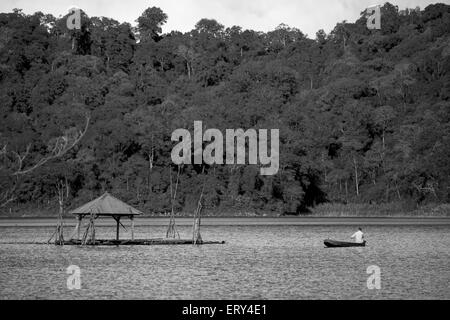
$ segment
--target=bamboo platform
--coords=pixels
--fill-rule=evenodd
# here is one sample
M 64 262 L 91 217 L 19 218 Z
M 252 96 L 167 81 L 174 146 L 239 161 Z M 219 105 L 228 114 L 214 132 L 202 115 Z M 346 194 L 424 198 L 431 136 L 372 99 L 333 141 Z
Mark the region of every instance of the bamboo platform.
M 225 241 L 199 241 L 198 240 L 196 244 L 192 239 L 165 239 L 161 238 L 157 239 L 145 239 L 123 240 L 117 240 L 111 239 L 109 240 L 97 239 L 94 241 L 88 240 L 84 245 L 81 240 L 67 240 L 63 242 L 63 245 L 77 245 L 100 246 L 107 246 L 130 245 L 141 245 L 145 246 L 158 245 L 194 245 L 192 244 L 201 245 L 210 245 L 225 244 Z
M 191 239 L 165 239 L 162 238 L 158 239 L 148 239 L 126 240 L 104 240 L 100 239 L 93 241 L 88 240 L 85 244 L 83 244 L 81 240 L 72 239 L 74 240 L 66 240 L 60 245 L 67 245 L 80 246 L 84 245 L 88 246 L 108 246 L 131 245 L 140 245 L 144 246 L 161 245 L 194 245 L 194 241 Z M 16 242 L 0 242 L 0 244 L 43 245 L 55 245 L 55 242 L 29 241 L 18 241 Z M 216 245 L 225 244 L 225 241 L 197 241 L 196 245 Z

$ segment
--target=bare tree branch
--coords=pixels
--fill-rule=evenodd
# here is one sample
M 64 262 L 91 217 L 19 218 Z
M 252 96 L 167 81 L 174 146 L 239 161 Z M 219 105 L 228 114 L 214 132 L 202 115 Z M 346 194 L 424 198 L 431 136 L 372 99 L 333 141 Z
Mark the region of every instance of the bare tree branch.
M 8 190 L 5 191 L 0 193 L 0 208 L 3 207 L 4 207 L 9 203 L 15 200 L 16 200 L 15 191 L 17 187 L 18 183 L 18 179 L 15 179 L 14 185 Z
M 69 137 L 68 135 L 62 136 L 57 138 L 54 146 L 52 150 L 48 156 L 42 158 L 35 164 L 27 168 L 23 168 L 23 163 L 25 159 L 29 154 L 30 145 L 27 146 L 27 150 L 24 155 L 15 154 L 18 159 L 19 165 L 18 169 L 12 174 L 17 176 L 27 174 L 36 169 L 40 167 L 49 161 L 57 158 L 61 157 L 76 146 L 79 142 L 84 136 L 88 129 L 89 124 L 90 120 L 90 116 L 86 114 L 86 121 L 85 126 L 83 131 L 79 130 L 74 137 Z
M 0 149 L 0 158 L 6 159 L 7 167 L 13 168 L 5 176 L 15 180 L 14 181 L 13 185 L 6 190 L 0 190 L 0 208 L 17 199 L 15 192 L 19 184 L 19 178 L 34 171 L 48 162 L 63 156 L 77 145 L 87 132 L 90 121 L 90 115 L 86 113 L 85 120 L 85 125 L 83 130 L 77 130 L 75 129 L 67 130 L 64 135 L 57 138 L 55 140 L 49 147 L 49 154 L 40 159 L 35 163 L 27 167 L 25 164 L 27 157 L 29 157 L 31 149 L 31 144 L 28 144 L 24 153 L 20 153 L 15 151 L 8 151 L 7 144 L 4 145 L 2 149 Z M 4 170 L 6 165 L 1 165 L 0 170 Z
M 16 200 L 16 196 L 14 196 L 8 197 L 9 193 L 8 191 L 5 195 L 4 199 L 0 199 L 0 207 L 4 207 L 9 203 L 15 200 Z
M 17 158 L 18 165 L 17 166 L 17 170 L 16 172 L 22 169 L 23 165 L 23 162 L 25 159 L 29 154 L 30 148 L 31 148 L 31 144 L 28 144 L 26 148 L 26 150 L 24 154 L 22 155 L 14 151 L 12 151 L 13 155 Z

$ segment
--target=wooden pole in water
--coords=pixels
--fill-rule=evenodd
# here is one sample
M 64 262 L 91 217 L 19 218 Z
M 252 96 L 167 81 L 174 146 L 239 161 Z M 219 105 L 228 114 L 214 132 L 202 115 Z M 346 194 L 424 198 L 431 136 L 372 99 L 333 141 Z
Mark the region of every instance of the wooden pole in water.
M 169 166 L 170 185 L 171 207 L 171 211 L 169 225 L 166 234 L 166 238 L 175 238 L 177 234 L 179 239 L 180 237 L 175 225 L 175 219 L 174 208 L 179 180 L 181 168 L 179 164 L 178 169 L 175 189 L 173 192 L 172 181 L 172 174 L 171 169 Z
M 202 242 L 202 240 L 200 232 L 201 214 L 202 208 L 202 200 L 205 186 L 206 178 L 205 176 L 204 178 L 200 196 L 198 202 L 197 208 L 194 214 L 193 236 L 193 243 L 194 245 L 203 243 Z M 203 166 L 202 174 L 203 176 L 205 169 Z

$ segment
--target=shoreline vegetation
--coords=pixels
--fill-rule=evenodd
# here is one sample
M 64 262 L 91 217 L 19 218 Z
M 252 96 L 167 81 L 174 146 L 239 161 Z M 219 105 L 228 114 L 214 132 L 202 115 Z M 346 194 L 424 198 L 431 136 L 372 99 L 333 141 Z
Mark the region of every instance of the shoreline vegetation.
M 375 218 L 379 217 L 386 218 L 390 217 L 395 218 L 403 217 L 407 218 L 450 217 L 450 204 L 429 204 L 415 207 L 407 206 L 403 203 L 371 204 L 356 204 L 324 203 L 308 210 L 309 212 L 292 215 L 284 214 L 273 211 L 259 211 L 247 210 L 213 209 L 205 210 L 202 217 L 213 218 L 270 218 L 281 217 L 336 218 L 340 217 L 345 218 L 351 217 L 352 218 Z M 7 211 L 0 211 L 0 219 L 7 218 L 57 218 L 57 207 L 43 208 L 36 208 L 35 206 Z M 143 217 L 149 218 L 152 217 L 170 217 L 170 212 L 158 212 L 152 213 L 144 212 Z M 175 218 L 189 218 L 193 217 L 192 212 L 182 211 L 175 214 Z M 72 218 L 75 216 L 68 214 L 64 214 L 64 218 Z

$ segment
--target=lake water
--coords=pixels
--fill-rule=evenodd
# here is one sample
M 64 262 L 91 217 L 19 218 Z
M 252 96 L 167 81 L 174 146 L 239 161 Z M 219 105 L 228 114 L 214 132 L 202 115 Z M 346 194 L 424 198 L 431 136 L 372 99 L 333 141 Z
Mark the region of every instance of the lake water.
M 364 228 L 368 245 L 364 248 L 344 248 L 330 249 L 324 248 L 323 239 L 330 238 L 345 240 L 356 230 L 354 226 L 267 226 L 204 226 L 202 230 L 203 240 L 225 240 L 226 244 L 220 245 L 89 247 L 12 244 L 21 241 L 46 241 L 55 229 L 46 227 L 0 227 L 0 299 L 362 299 L 450 299 L 450 226 L 368 226 Z M 78 265 L 81 270 L 81 290 L 68 290 L 66 268 L 70 265 Z M 381 290 L 369 290 L 367 286 L 367 268 L 373 264 L 381 268 Z M 146 227 L 136 227 L 136 238 L 157 238 L 165 235 L 165 226 Z M 97 229 L 97 238 L 114 238 L 114 227 L 102 227 Z M 191 228 L 178 227 L 182 238 L 189 238 Z

